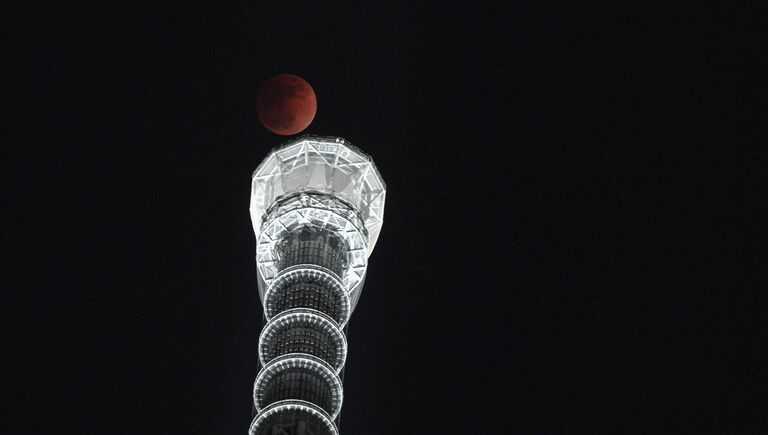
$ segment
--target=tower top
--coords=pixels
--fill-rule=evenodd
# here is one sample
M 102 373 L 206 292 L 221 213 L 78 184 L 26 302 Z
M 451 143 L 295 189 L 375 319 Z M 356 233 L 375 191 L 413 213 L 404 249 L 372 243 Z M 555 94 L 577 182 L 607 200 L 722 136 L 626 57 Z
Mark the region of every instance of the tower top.
M 370 255 L 376 243 L 382 224 L 386 190 L 386 186 L 371 157 L 342 138 L 305 135 L 287 142 L 272 150 L 253 173 L 250 207 L 250 212 L 256 239 L 259 239 L 265 217 L 272 206 L 285 197 L 302 192 L 332 195 L 346 203 L 357 212 L 367 234 L 367 254 Z
M 347 354 L 347 344 L 343 330 L 361 295 L 370 255 L 377 240 L 382 224 L 386 190 L 384 182 L 370 156 L 338 137 L 303 136 L 289 141 L 271 151 L 253 174 L 250 210 L 256 241 L 256 259 L 259 292 L 267 323 L 259 339 L 259 359 L 263 366 L 254 383 L 254 405 L 258 413 L 250 429 L 250 435 L 263 435 L 281 433 L 311 433 L 321 435 L 339 435 L 335 425 L 343 400 L 343 390 L 340 376 Z

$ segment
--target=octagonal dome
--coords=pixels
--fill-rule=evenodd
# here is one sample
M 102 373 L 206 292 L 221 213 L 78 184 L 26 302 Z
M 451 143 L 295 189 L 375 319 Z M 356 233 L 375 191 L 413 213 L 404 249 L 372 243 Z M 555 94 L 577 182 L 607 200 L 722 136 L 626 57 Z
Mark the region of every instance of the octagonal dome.
M 378 237 L 382 224 L 386 189 L 385 184 L 371 157 L 343 139 L 336 137 L 302 136 L 285 143 L 271 151 L 254 172 L 252 182 L 250 212 L 256 239 L 259 239 L 264 218 L 269 208 L 283 197 L 299 192 L 316 192 L 333 195 L 352 206 L 359 214 L 364 224 L 368 239 L 368 256 L 372 252 Z

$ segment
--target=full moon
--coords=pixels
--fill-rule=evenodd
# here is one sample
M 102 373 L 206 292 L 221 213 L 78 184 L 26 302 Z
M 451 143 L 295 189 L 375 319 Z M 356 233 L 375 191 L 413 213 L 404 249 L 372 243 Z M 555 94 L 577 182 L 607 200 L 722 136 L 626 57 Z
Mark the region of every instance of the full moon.
M 281 74 L 271 78 L 263 84 L 257 95 L 256 106 L 258 118 L 267 129 L 279 135 L 291 135 L 299 133 L 308 127 L 314 119 L 317 109 L 317 99 L 314 91 L 310 84 L 301 77 L 291 74 Z

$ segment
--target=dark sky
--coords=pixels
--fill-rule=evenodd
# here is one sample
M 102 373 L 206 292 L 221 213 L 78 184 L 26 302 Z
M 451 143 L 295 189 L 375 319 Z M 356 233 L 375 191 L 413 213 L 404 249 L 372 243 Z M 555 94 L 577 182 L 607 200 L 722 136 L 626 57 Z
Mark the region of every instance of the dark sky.
M 4 12 L 4 40 L 11 42 L 4 110 L 12 128 L 3 146 L 3 215 L 11 218 L 2 233 L 12 299 L 4 308 L 6 357 L 12 364 L 9 413 L 18 433 L 245 434 L 250 422 L 261 310 L 256 283 L 255 244 L 248 212 L 251 173 L 271 147 L 285 140 L 259 126 L 253 102 L 261 82 L 278 73 L 296 73 L 314 85 L 319 101 L 317 117 L 306 133 L 343 137 L 372 155 L 388 186 L 384 227 L 372 257 L 364 292 L 351 320 L 341 432 L 348 435 L 560 433 L 761 432 L 766 429 L 766 362 L 757 352 L 766 297 L 749 283 L 761 238 L 750 231 L 763 220 L 747 210 L 756 197 L 750 190 L 766 185 L 765 152 L 749 149 L 757 141 L 746 108 L 765 119 L 765 89 L 752 65 L 765 51 L 752 27 L 760 15 L 732 4 L 697 11 L 681 6 L 553 4 L 536 0 L 502 8 L 472 4 L 361 6 L 351 7 L 285 2 L 247 6 L 33 8 Z

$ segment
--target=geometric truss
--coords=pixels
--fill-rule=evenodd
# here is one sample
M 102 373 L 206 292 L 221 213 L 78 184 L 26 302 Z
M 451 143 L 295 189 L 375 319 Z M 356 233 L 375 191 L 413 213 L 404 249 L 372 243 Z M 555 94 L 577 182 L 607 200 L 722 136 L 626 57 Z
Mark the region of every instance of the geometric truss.
M 253 173 L 252 182 L 250 210 L 255 236 L 259 239 L 268 209 L 283 198 L 295 193 L 311 191 L 335 196 L 347 204 L 358 213 L 362 223 L 361 230 L 365 229 L 368 235 L 367 246 L 369 256 L 376 243 L 383 220 L 386 186 L 371 157 L 342 138 L 314 136 L 302 136 L 273 149 Z

